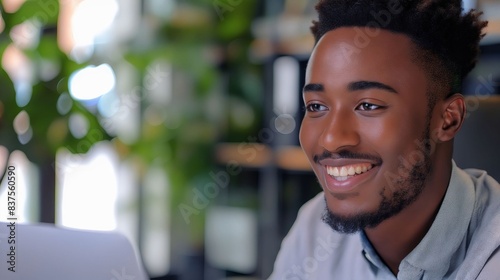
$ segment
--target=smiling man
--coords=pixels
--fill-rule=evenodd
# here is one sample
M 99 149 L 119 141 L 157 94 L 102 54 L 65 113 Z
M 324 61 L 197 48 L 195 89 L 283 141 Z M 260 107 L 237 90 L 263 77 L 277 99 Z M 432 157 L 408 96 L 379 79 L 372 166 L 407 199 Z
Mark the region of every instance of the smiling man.
M 463 13 L 460 0 L 371 0 L 322 0 L 317 6 L 319 17 L 312 28 L 316 43 L 308 64 L 303 95 L 306 108 L 299 139 L 324 192 L 303 206 L 294 225 L 282 244 L 271 279 L 500 279 L 500 185 L 483 171 L 459 169 L 452 160 L 453 140 L 464 120 L 466 109 L 460 86 L 463 79 L 475 65 L 483 29 L 487 23 L 480 20 L 480 14 L 474 11 Z

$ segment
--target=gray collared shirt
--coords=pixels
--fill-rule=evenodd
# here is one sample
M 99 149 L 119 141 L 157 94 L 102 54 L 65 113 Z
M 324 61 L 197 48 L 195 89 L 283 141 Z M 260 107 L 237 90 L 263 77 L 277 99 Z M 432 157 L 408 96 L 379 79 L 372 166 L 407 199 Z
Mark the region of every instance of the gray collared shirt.
M 268 278 L 273 280 L 334 279 L 361 279 L 365 280 L 376 279 L 402 279 L 406 280 L 415 279 L 431 280 L 438 279 L 500 279 L 500 205 L 500 184 L 483 171 L 471 169 L 463 171 L 453 163 L 452 175 L 445 197 L 433 224 L 425 236 L 410 254 L 406 256 L 400 264 L 397 278 L 382 262 L 363 233 L 349 235 L 337 233 L 322 222 L 320 218 L 325 208 L 324 194 L 320 194 L 304 205 L 299 212 L 298 218 L 283 242 L 275 264 L 273 274 Z

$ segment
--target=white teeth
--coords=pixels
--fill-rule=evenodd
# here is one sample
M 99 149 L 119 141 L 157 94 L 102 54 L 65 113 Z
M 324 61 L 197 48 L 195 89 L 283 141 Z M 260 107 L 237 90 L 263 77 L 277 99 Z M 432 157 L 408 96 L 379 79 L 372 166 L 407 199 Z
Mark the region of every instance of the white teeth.
M 331 175 L 335 176 L 336 177 L 340 176 L 340 173 L 338 168 L 336 167 L 331 168 L 333 169 L 333 171 Z
M 356 171 L 355 169 L 356 174 L 360 174 L 364 171 L 362 171 L 362 167 L 358 165 L 357 167 L 356 165 Z
M 368 163 L 364 163 L 362 164 L 356 164 L 339 167 L 337 167 L 327 166 L 327 173 L 331 176 L 335 177 L 336 180 L 340 181 L 344 181 L 353 176 L 361 174 L 366 172 L 372 168 L 372 165 Z
M 351 176 L 355 175 L 355 170 L 353 166 L 350 166 L 348 169 L 348 175 Z
M 340 176 L 343 177 L 348 175 L 348 172 L 346 167 L 342 167 L 340 170 Z

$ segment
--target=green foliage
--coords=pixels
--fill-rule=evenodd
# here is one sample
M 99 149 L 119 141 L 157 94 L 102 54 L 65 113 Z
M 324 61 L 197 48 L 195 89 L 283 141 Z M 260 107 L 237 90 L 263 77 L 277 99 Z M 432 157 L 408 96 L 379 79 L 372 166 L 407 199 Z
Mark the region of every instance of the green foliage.
M 7 13 L 3 13 L 4 20 L 6 23 L 6 31 L 9 32 L 15 26 L 24 22 L 28 20 L 33 20 L 37 21 L 39 25 L 44 26 L 55 26 L 57 23 L 59 12 L 59 0 L 27 0 L 20 8 L 19 10 L 11 14 Z M 4 11 L 3 6 L 2 7 L 2 11 Z
M 16 13 L 2 13 L 5 24 L 5 29 L 1 35 L 0 57 L 8 46 L 14 44 L 10 35 L 15 26 L 29 21 L 28 28 L 28 33 L 39 34 L 38 44 L 33 48 L 22 49 L 25 55 L 34 67 L 35 79 L 32 85 L 31 99 L 27 105 L 20 109 L 16 101 L 16 93 L 8 76 L 2 70 L 2 92 L 0 100 L 5 108 L 5 113 L 2 120 L 0 143 L 11 151 L 18 149 L 23 151 L 33 162 L 41 164 L 54 157 L 58 148 L 65 147 L 75 153 L 86 153 L 94 143 L 110 138 L 101 127 L 96 117 L 75 100 L 69 112 L 63 115 L 58 112 L 57 107 L 58 100 L 62 94 L 67 94 L 69 77 L 74 71 L 84 66 L 76 63 L 68 58 L 59 48 L 55 32 L 57 25 L 59 1 L 55 0 L 31 0 L 25 2 Z M 15 117 L 23 110 L 29 114 L 33 137 L 27 144 L 21 145 L 17 139 L 12 123 Z M 81 139 L 75 138 L 68 130 L 68 120 L 72 113 L 81 113 L 89 122 L 89 133 Z M 50 77 L 44 77 L 48 70 L 55 73 Z
M 213 160 L 214 145 L 221 140 L 245 141 L 248 136 L 256 135 L 261 122 L 262 92 L 259 68 L 249 62 L 249 46 L 252 39 L 250 26 L 257 1 L 223 0 L 190 0 L 181 2 L 172 19 L 156 19 L 158 26 L 151 41 L 138 38 L 123 46 L 126 50 L 125 58 L 135 69 L 142 79 L 148 74 L 148 67 L 158 61 L 165 61 L 173 67 L 174 83 L 184 79 L 185 88 L 174 90 L 173 99 L 167 107 L 162 107 L 144 98 L 148 94 L 143 88 L 140 92 L 141 126 L 140 135 L 136 142 L 124 144 L 117 136 L 112 140 L 123 158 L 131 158 L 137 161 L 142 177 L 149 166 L 162 166 L 167 173 L 172 190 L 172 210 L 177 214 L 177 204 L 190 201 L 192 188 L 201 188 L 209 179 L 209 171 L 215 171 L 217 167 Z M 16 95 L 12 82 L 4 71 L 0 71 L 0 99 L 4 112 L 0 120 L 0 144 L 11 150 L 18 149 L 24 151 L 31 160 L 39 164 L 46 162 L 46 158 L 54 158 L 57 149 L 64 147 L 74 153 L 86 153 L 96 142 L 113 139 L 101 126 L 97 115 L 74 99 L 69 112 L 60 113 L 57 109 L 57 104 L 62 95 L 68 96 L 68 84 L 71 74 L 85 66 L 69 59 L 59 48 L 56 35 L 59 0 L 28 0 L 15 14 L 2 13 L 6 28 L 0 35 L 0 57 L 12 40 L 9 34 L 15 26 L 32 19 L 31 31 L 40 33 L 37 46 L 23 50 L 35 69 L 35 80 L 33 84 L 31 101 L 21 109 L 16 102 Z M 255 118 L 246 126 L 236 125 L 229 120 L 230 109 L 222 103 L 235 98 L 253 113 Z M 34 137 L 25 145 L 20 144 L 12 125 L 14 118 L 23 110 L 29 114 Z M 81 139 L 74 138 L 68 127 L 69 119 L 72 114 L 82 114 L 89 122 L 89 133 Z M 202 236 L 203 214 L 193 219 L 191 235 L 194 243 L 200 243 Z M 166 122 L 159 124 L 147 123 L 145 113 L 149 108 L 166 115 Z M 48 67 L 56 72 L 47 78 Z
M 0 94 L 0 143 L 2 143 L 8 147 L 19 148 L 20 144 L 18 140 L 14 131 L 13 125 L 12 121 L 17 114 L 19 110 L 12 108 L 12 104 L 15 104 L 15 91 L 12 83 L 6 72 L 2 69 L 0 69 L 0 87 L 1 85 Z
M 157 30 L 153 42 L 132 42 L 130 50 L 126 56 L 127 61 L 143 74 L 148 66 L 158 60 L 166 61 L 173 66 L 174 82 L 186 80 L 187 87 L 174 89 L 172 104 L 164 108 L 156 108 L 165 112 L 167 119 L 176 119 L 177 125 L 173 127 L 166 124 L 156 126 L 145 123 L 139 141 L 128 150 L 130 156 L 141 155 L 142 162 L 153 162 L 163 165 L 174 189 L 171 202 L 175 219 L 184 224 L 177 207 L 182 204 L 191 205 L 193 197 L 193 189 L 200 189 L 211 180 L 209 172 L 219 170 L 214 160 L 214 146 L 219 141 L 245 141 L 250 135 L 257 135 L 261 124 L 262 90 L 262 83 L 259 77 L 261 69 L 249 62 L 249 44 L 253 40 L 250 30 L 251 21 L 254 16 L 256 1 L 246 1 L 228 0 L 222 1 L 194 0 L 184 1 L 172 19 L 163 22 Z M 227 101 L 236 98 L 256 116 L 251 123 L 243 127 L 233 124 L 230 120 L 231 103 Z M 192 216 L 189 226 L 190 238 L 193 244 L 202 244 L 204 214 Z M 215 5 L 220 4 L 239 4 L 229 7 L 222 15 Z M 156 105 L 145 103 L 145 107 Z

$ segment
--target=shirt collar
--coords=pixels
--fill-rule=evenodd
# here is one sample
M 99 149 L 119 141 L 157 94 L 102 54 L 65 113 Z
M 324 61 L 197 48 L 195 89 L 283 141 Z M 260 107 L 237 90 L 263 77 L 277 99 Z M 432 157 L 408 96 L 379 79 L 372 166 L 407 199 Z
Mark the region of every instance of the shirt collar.
M 404 271 L 406 267 L 418 268 L 425 271 L 429 271 L 436 276 L 441 277 L 448 271 L 452 258 L 464 239 L 471 219 L 474 207 L 475 196 L 472 179 L 463 171 L 457 167 L 454 161 L 452 163 L 452 172 L 449 185 L 442 204 L 434 221 L 429 230 L 422 240 L 417 246 L 402 262 L 400 266 L 400 271 Z
M 452 172 L 449 185 L 442 203 L 437 215 L 429 230 L 420 243 L 414 249 L 401 263 L 399 269 L 400 274 L 420 275 L 425 271 L 438 279 L 443 277 L 448 270 L 453 256 L 462 242 L 467 231 L 473 212 L 475 198 L 474 189 L 471 187 L 473 183 L 469 176 L 463 171 L 457 167 L 454 161 L 452 161 Z M 371 245 L 364 232 L 361 232 L 361 237 L 363 248 L 364 257 L 373 265 L 381 269 L 387 269 Z

